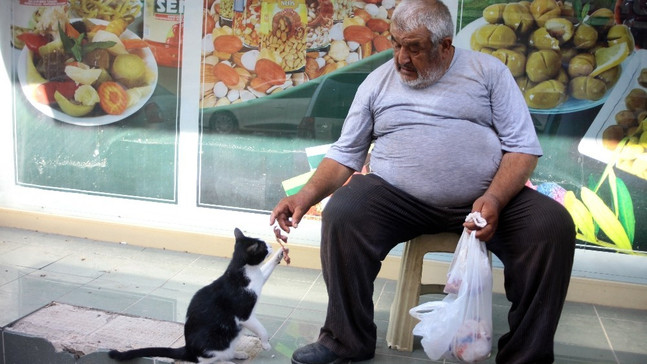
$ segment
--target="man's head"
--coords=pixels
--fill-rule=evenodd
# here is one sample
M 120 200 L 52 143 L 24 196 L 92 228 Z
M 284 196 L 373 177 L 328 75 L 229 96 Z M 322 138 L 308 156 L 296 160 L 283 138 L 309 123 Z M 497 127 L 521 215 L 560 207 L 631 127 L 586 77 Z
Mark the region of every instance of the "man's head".
M 395 67 L 404 83 L 414 88 L 422 88 L 432 84 L 442 77 L 451 62 L 453 54 L 452 40 L 453 34 L 453 23 L 448 8 L 440 0 L 403 0 L 393 12 L 391 27 L 391 34 L 394 50 Z

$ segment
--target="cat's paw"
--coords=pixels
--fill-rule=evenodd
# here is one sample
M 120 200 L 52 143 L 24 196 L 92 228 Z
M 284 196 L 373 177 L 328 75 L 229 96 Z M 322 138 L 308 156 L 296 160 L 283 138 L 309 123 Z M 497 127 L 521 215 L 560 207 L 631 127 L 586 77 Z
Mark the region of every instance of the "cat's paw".
M 236 351 L 234 354 L 234 359 L 239 360 L 245 360 L 249 358 L 249 354 L 243 351 Z
M 269 341 L 263 341 L 265 342 L 261 342 L 262 349 L 266 351 L 270 350 L 271 348 L 271 343 L 270 345 Z
M 275 264 L 279 265 L 284 256 L 284 252 L 283 250 L 279 250 L 276 254 L 274 260 Z

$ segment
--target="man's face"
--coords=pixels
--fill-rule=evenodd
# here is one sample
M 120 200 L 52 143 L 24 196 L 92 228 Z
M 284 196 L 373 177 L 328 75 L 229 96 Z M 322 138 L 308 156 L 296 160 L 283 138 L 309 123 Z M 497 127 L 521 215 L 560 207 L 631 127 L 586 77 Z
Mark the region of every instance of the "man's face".
M 421 88 L 426 87 L 436 82 L 445 72 L 448 65 L 448 57 L 451 57 L 451 52 L 447 52 L 451 47 L 451 40 L 444 40 L 441 44 L 435 45 L 431 42 L 429 29 L 422 27 L 410 32 L 405 32 L 392 28 L 391 33 L 394 52 L 394 58 L 396 70 L 400 75 L 402 81 L 407 85 L 414 88 Z

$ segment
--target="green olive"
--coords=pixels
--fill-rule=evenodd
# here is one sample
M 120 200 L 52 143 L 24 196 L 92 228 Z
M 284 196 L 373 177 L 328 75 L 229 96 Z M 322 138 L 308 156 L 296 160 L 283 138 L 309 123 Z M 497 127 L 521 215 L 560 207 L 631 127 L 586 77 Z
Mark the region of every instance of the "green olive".
M 515 45 L 517 38 L 513 30 L 507 26 L 502 24 L 486 24 L 477 30 L 474 34 L 474 41 L 482 47 L 503 48 L 507 48 Z
M 573 37 L 574 31 L 574 27 L 573 23 L 569 20 L 565 18 L 560 17 L 558 18 L 553 18 L 546 21 L 544 26 L 550 35 L 559 41 L 559 45 L 569 41 Z
M 594 70 L 596 65 L 595 58 L 592 54 L 588 53 L 579 53 L 573 57 L 570 61 L 568 65 L 568 73 L 571 78 L 582 76 L 586 76 L 590 74 Z
M 606 85 L 609 90 L 617 81 L 618 80 L 621 73 L 621 68 L 620 66 L 616 66 L 609 69 L 603 72 L 596 76 L 595 77 L 603 81 Z
M 634 88 L 629 92 L 625 98 L 625 103 L 628 109 L 634 111 L 641 111 L 647 109 L 647 92 L 640 88 Z
M 561 5 L 561 9 L 560 16 L 569 19 L 576 19 L 575 12 L 574 8 L 571 2 L 563 2 Z
M 519 4 L 524 6 L 525 7 L 529 10 L 530 10 L 531 1 L 525 0 L 523 0 L 518 2 Z
M 479 52 L 491 55 L 496 51 L 496 49 L 485 47 L 484 47 L 480 49 Z
M 603 97 L 607 90 L 606 84 L 602 81 L 593 77 L 587 76 L 580 76 L 572 79 L 569 84 L 569 89 L 571 96 L 577 99 L 587 100 L 591 100 L 593 101 L 601 99 Z
M 569 81 L 569 77 L 566 71 L 564 68 L 560 68 L 558 75 L 554 79 L 566 85 Z
M 520 77 L 515 78 L 515 80 L 518 86 L 522 93 L 524 93 L 528 90 L 537 85 L 533 82 L 529 80 L 527 76 L 522 76 Z
M 483 11 L 483 17 L 487 22 L 492 24 L 501 23 L 503 18 L 503 11 L 507 4 L 494 4 L 486 7 Z
M 567 49 L 562 48 L 560 54 L 561 58 L 561 62 L 564 67 L 568 67 L 568 65 L 571 59 L 578 54 L 577 50 L 573 48 L 565 48 Z
M 616 124 L 625 127 L 623 128 L 628 128 L 633 127 L 638 125 L 637 119 L 633 111 L 627 110 L 622 110 L 615 115 Z
M 528 8 L 521 4 L 517 3 L 510 3 L 505 6 L 502 16 L 504 24 L 521 34 L 524 34 L 531 30 L 534 25 L 534 19 Z
M 477 32 L 473 32 L 470 37 L 470 48 L 475 51 L 481 51 L 482 48 L 486 48 L 479 43 L 478 44 L 477 37 Z
M 621 24 L 617 24 L 610 28 L 607 34 L 607 41 L 609 46 L 611 46 L 622 42 L 627 43 L 628 49 L 630 53 L 634 50 L 634 39 L 629 28 L 625 25 Z
M 511 50 L 524 54 L 524 55 L 527 54 L 528 48 L 528 47 L 526 44 L 522 43 L 518 43 L 516 44 L 510 48 Z
M 589 21 L 598 31 L 602 33 L 606 33 L 609 29 L 609 28 L 615 24 L 615 19 L 613 11 L 607 8 L 600 8 L 591 13 L 589 17 Z
M 564 102 L 566 99 L 566 86 L 560 82 L 553 80 L 547 80 L 538 84 L 525 92 L 524 97 L 528 106 L 532 108 L 543 109 L 548 109 L 553 108 Z
M 590 25 L 584 23 L 580 23 L 576 28 L 575 33 L 573 39 L 574 44 L 577 49 L 588 49 L 594 46 L 598 39 L 598 33 L 595 28 Z
M 539 82 L 551 79 L 558 75 L 561 65 L 561 57 L 557 52 L 550 50 L 540 50 L 531 53 L 528 57 L 526 64 L 526 73 L 529 79 L 534 82 Z
M 541 27 L 532 32 L 530 39 L 530 45 L 536 48 L 541 50 L 543 49 L 559 51 L 560 49 L 560 42 L 550 34 L 545 27 Z
M 602 136 L 602 143 L 605 148 L 609 150 L 614 150 L 619 143 L 625 136 L 625 131 L 623 127 L 619 125 L 611 125 L 604 130 Z
M 516 77 L 523 75 L 525 72 L 526 58 L 524 54 L 512 50 L 506 49 L 498 49 L 491 54 L 496 57 L 502 61 L 510 70 L 513 76 Z
M 637 121 L 645 121 L 647 118 L 647 110 L 639 112 L 637 116 L 636 115 Z
M 642 68 L 640 74 L 638 78 L 638 82 L 641 86 L 646 87 L 647 87 L 647 68 Z
M 530 11 L 538 26 L 540 27 L 544 26 L 545 22 L 549 19 L 557 17 L 561 15 L 561 8 L 556 0 L 533 0 L 530 5 Z

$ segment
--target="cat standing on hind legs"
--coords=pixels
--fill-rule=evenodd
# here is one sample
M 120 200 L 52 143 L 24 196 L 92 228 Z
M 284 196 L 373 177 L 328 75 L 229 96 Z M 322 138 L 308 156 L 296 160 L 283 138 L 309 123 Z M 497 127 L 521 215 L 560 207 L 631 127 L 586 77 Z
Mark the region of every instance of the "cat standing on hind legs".
M 255 315 L 255 309 L 264 284 L 288 250 L 278 250 L 267 262 L 262 263 L 272 252 L 271 246 L 262 240 L 245 236 L 237 227 L 234 231 L 235 241 L 234 252 L 231 261 L 222 276 L 196 292 L 188 306 L 184 328 L 185 346 L 180 348 L 160 347 L 150 347 L 124 351 L 110 350 L 109 357 L 121 361 L 142 357 L 165 357 L 198 363 L 213 363 L 235 359 L 247 359 L 247 353 L 235 351 L 243 328 L 247 328 L 259 337 L 263 349 L 268 351 L 271 347 L 267 331 Z

